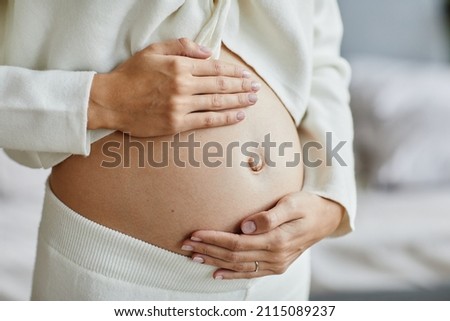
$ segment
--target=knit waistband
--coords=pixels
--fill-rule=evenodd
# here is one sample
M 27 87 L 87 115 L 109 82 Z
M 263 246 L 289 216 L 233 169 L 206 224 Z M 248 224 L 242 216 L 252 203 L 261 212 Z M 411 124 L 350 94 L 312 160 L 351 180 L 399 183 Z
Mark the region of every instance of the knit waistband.
M 43 213 L 40 228 L 40 238 L 69 260 L 84 268 L 107 277 L 144 286 L 177 291 L 196 292 L 225 292 L 241 290 L 247 290 L 250 286 L 253 280 L 215 280 L 212 275 L 215 267 L 201 264 L 194 262 L 189 258 L 142 241 L 106 227 L 87 219 L 69 208 L 54 195 L 47 182 Z

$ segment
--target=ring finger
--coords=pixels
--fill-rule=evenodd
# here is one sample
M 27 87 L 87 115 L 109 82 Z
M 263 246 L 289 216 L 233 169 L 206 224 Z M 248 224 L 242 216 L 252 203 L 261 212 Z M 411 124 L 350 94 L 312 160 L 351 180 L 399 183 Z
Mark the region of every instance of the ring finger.
M 196 253 L 192 255 L 192 260 L 197 263 L 211 265 L 223 269 L 236 272 L 241 272 L 250 273 L 257 274 L 263 271 L 266 264 L 266 262 L 261 261 L 237 262 L 230 262 L 219 259 L 202 254 Z
M 235 271 L 248 272 L 255 272 L 260 270 L 264 267 L 265 263 L 261 266 L 260 262 L 266 261 L 269 257 L 268 252 L 263 250 L 247 251 L 242 251 L 236 252 L 212 245 L 194 242 L 190 242 L 183 245 L 182 249 L 193 253 L 192 256 L 193 261 L 204 264 L 213 265 L 217 267 Z M 258 264 L 254 263 L 258 261 Z

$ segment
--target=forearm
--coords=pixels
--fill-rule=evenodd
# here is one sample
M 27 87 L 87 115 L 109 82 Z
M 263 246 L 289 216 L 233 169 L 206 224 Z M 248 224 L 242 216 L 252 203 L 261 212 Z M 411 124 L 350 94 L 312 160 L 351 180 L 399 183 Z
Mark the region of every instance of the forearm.
M 313 59 L 311 93 L 306 114 L 299 127 L 299 133 L 303 146 L 315 146 L 306 150 L 306 158 L 314 162 L 305 166 L 305 175 L 304 190 L 334 201 L 345 207 L 346 213 L 334 235 L 344 234 L 353 229 L 356 210 L 356 186 L 354 172 L 353 139 L 353 126 L 352 117 L 349 105 L 349 93 L 348 88 L 350 77 L 350 69 L 348 64 L 340 55 L 339 51 L 342 34 L 342 26 L 336 1 L 317 0 L 315 14 L 315 42 Z
M 95 74 L 93 78 L 92 84 L 89 97 L 88 108 L 88 112 L 87 129 L 91 130 L 102 129 L 120 129 L 119 120 L 114 115 L 113 111 L 107 107 L 106 100 L 107 102 L 107 97 L 112 95 L 108 89 L 108 84 L 111 76 L 107 74 Z
M 94 72 L 50 71 L 35 71 L 18 67 L 0 66 L 0 126 L 1 130 L 0 141 L 0 147 L 28 151 L 40 151 L 61 153 L 88 154 L 90 145 L 87 141 L 87 115 L 89 95 Z

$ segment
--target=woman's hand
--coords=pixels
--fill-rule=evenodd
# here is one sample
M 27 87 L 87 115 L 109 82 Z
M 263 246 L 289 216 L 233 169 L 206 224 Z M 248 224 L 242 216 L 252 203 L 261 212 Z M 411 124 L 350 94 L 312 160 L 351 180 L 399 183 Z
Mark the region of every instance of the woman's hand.
M 243 108 L 254 104 L 258 98 L 255 93 L 261 86 L 250 79 L 250 73 L 237 66 L 216 60 L 206 60 L 212 53 L 208 50 L 187 39 L 183 38 L 166 42 L 153 44 L 137 53 L 109 73 L 95 75 L 91 91 L 88 118 L 88 129 L 104 128 L 114 129 L 129 133 L 134 136 L 145 137 L 167 135 L 193 129 L 230 125 L 238 122 L 245 118 Z
M 320 240 L 332 234 L 340 224 L 344 214 L 344 208 L 335 202 L 307 192 L 301 191 L 289 194 L 279 200 L 275 207 L 267 211 L 254 214 L 246 218 L 241 224 L 241 229 L 244 234 L 236 234 L 218 231 L 197 231 L 192 234 L 191 239 L 184 241 L 182 249 L 193 252 L 192 257 L 194 261 L 220 267 L 214 273 L 214 279 L 234 279 L 251 278 L 284 273 L 294 260 L 298 258 L 305 250 Z

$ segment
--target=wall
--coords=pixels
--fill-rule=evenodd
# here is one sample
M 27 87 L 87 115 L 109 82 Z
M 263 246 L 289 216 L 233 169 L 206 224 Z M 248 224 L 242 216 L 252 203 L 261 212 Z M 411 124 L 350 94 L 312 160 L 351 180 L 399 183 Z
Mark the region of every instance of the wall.
M 340 5 L 345 29 L 342 51 L 343 55 L 347 57 L 357 54 L 374 54 L 394 57 L 436 61 L 450 61 L 450 54 L 448 49 L 447 30 L 444 20 L 443 0 L 338 0 Z

